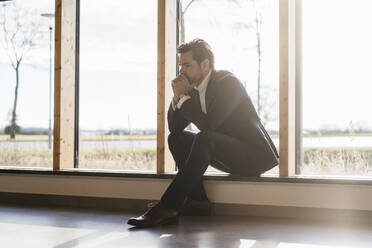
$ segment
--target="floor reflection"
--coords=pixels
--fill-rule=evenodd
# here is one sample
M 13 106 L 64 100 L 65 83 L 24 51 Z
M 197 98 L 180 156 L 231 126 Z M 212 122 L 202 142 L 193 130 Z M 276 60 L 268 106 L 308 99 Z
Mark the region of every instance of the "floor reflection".
M 142 247 L 157 248 L 188 248 L 192 247 L 211 248 L 343 248 L 371 247 L 372 239 L 372 225 L 368 224 L 339 222 L 335 223 L 320 221 L 234 216 L 190 217 L 181 217 L 179 225 L 173 225 L 150 228 L 132 228 L 126 224 L 127 219 L 136 214 L 132 212 L 115 212 L 95 211 L 87 209 L 57 209 L 18 207 L 4 207 L 0 206 L 0 247 L 55 248 L 82 248 L 95 247 L 100 248 L 113 247 L 138 248 Z

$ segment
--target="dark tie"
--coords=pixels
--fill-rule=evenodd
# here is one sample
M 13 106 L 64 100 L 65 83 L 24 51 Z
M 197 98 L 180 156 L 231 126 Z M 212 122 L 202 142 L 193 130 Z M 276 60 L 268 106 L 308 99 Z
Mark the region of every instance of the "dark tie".
M 191 97 L 200 108 L 201 110 L 201 105 L 199 91 L 195 89 L 192 89 L 189 94 L 190 94 Z

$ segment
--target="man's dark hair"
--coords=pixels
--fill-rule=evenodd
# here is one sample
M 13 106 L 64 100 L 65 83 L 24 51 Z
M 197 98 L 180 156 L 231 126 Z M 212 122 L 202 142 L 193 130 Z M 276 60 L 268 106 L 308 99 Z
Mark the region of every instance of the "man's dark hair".
M 209 61 L 210 69 L 214 69 L 214 55 L 209 44 L 205 41 L 201 39 L 195 39 L 187 43 L 184 43 L 178 46 L 177 51 L 179 53 L 185 53 L 191 51 L 192 51 L 192 56 L 194 60 L 196 60 L 199 65 L 202 64 L 200 63 L 206 59 L 210 60 Z

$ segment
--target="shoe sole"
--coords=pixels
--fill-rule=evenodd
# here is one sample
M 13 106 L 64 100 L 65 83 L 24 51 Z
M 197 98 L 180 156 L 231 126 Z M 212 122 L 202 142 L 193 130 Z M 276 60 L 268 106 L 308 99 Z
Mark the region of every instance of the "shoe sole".
M 211 209 L 186 209 L 182 211 L 181 211 L 180 215 L 183 216 L 211 216 Z
M 144 224 L 139 222 L 135 223 L 130 223 L 128 222 L 127 224 L 137 227 L 143 228 L 150 227 L 160 226 L 167 225 L 178 224 L 179 220 L 179 218 L 177 217 L 174 217 L 167 219 L 155 224 Z

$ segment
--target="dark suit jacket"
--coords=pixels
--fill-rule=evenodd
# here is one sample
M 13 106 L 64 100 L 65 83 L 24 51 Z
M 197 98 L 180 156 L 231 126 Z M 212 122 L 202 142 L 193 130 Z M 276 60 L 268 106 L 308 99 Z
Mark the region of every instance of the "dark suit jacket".
M 207 114 L 204 114 L 201 109 L 200 100 L 198 92 L 194 89 L 189 93 L 191 98 L 183 103 L 180 109 L 173 110 L 172 106 L 169 107 L 168 114 L 168 124 L 171 133 L 178 133 L 183 131 L 187 125 L 191 122 L 197 126 L 202 131 L 207 130 L 221 133 L 235 138 L 242 141 L 247 144 L 247 149 L 256 152 L 257 158 L 260 168 L 266 170 L 271 168 L 278 164 L 278 155 L 270 137 L 267 133 L 260 120 L 253 105 L 242 84 L 235 75 L 227 71 L 217 71 L 213 70 L 210 77 L 206 92 L 206 108 Z

